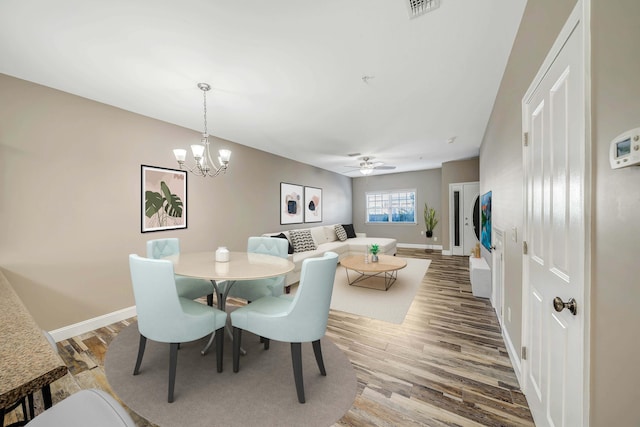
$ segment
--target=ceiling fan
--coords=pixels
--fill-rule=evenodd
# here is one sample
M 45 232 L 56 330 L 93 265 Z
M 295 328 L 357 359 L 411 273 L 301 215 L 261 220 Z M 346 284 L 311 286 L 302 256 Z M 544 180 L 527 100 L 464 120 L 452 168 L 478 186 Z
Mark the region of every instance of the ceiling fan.
M 376 157 L 370 156 L 363 156 L 358 158 L 360 161 L 359 165 L 345 166 L 354 170 L 359 170 L 364 176 L 369 175 L 375 170 L 391 170 L 396 168 L 396 166 L 392 166 L 386 165 L 382 162 L 374 162 L 370 161 Z

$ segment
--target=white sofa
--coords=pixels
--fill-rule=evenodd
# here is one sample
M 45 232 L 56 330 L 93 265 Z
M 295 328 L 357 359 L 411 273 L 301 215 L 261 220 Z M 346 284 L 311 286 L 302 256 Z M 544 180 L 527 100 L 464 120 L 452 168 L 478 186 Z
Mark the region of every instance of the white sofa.
M 289 259 L 295 264 L 295 269 L 287 275 L 285 285 L 288 291 L 289 286 L 299 281 L 300 279 L 301 268 L 303 260 L 312 257 L 319 257 L 328 251 L 332 251 L 338 254 L 340 260 L 347 256 L 352 255 L 360 254 L 364 256 L 368 246 L 375 244 L 379 244 L 379 254 L 396 255 L 396 250 L 397 240 L 392 238 L 383 238 L 367 237 L 365 233 L 356 233 L 356 238 L 349 238 L 344 241 L 340 241 L 337 236 L 335 230 L 335 225 L 328 225 L 324 226 L 317 226 L 308 228 L 311 232 L 313 240 L 317 248 L 314 250 L 302 252 L 295 252 L 289 255 Z M 280 231 L 262 234 L 265 236 L 276 236 L 282 233 L 286 236 L 291 245 L 290 231 Z

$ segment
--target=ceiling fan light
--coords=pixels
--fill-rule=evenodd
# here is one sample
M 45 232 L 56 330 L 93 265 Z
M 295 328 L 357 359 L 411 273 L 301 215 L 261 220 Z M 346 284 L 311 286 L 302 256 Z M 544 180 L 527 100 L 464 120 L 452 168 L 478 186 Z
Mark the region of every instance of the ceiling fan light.
M 373 172 L 373 168 L 365 167 L 364 167 L 360 169 L 361 174 L 366 176 L 371 174 Z

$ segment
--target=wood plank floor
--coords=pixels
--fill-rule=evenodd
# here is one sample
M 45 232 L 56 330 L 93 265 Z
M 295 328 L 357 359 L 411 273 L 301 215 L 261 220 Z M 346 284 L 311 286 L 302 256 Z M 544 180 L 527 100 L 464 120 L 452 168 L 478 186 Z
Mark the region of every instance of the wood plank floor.
M 488 300 L 475 298 L 471 293 L 467 257 L 442 256 L 437 250 L 430 253 L 415 249 L 398 249 L 398 256 L 432 259 L 432 262 L 403 324 L 397 325 L 337 311 L 331 311 L 327 334 L 347 355 L 353 364 L 358 380 L 358 392 L 353 406 L 335 426 L 534 426 L 525 398 L 520 390 L 502 339 L 497 318 Z M 104 358 L 110 341 L 134 319 L 129 319 L 58 343 L 59 352 L 70 368 L 70 374 L 51 385 L 54 403 L 81 389 L 95 387 L 111 391 L 103 369 Z M 138 426 L 154 426 L 133 412 L 133 417 Z M 36 394 L 36 413 L 42 411 L 42 402 Z M 5 423 L 10 423 L 19 411 L 6 417 Z

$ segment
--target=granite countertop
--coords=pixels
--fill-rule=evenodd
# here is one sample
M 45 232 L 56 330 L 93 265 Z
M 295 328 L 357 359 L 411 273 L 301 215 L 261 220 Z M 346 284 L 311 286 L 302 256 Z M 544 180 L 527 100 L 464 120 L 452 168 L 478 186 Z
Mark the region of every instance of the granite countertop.
M 57 353 L 51 346 L 34 320 L 2 272 L 0 272 L 0 408 L 6 407 L 27 395 L 40 389 L 67 374 L 67 367 Z

